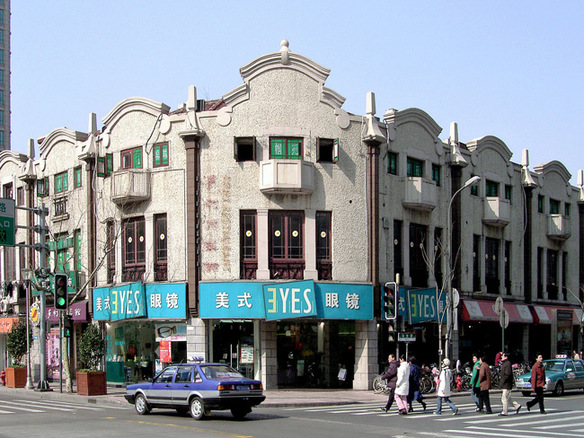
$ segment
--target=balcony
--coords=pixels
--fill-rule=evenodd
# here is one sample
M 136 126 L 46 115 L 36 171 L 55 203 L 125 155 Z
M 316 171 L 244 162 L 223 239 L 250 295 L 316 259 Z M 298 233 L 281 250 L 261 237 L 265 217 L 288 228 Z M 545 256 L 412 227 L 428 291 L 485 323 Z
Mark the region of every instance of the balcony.
M 271 159 L 260 162 L 260 191 L 265 194 L 285 194 L 308 195 L 314 191 L 314 164 L 303 160 L 293 159 Z
M 486 197 L 484 201 L 484 209 L 482 222 L 486 225 L 502 228 L 506 227 L 509 223 L 511 218 L 511 205 L 509 200 L 505 199 L 501 199 L 498 197 Z
M 114 173 L 112 177 L 112 201 L 119 205 L 144 201 L 150 199 L 150 172 L 142 169 L 126 169 Z
M 407 177 L 405 180 L 405 196 L 402 205 L 406 208 L 428 212 L 433 210 L 437 204 L 437 187 L 435 181 L 426 179 L 419 177 Z
M 547 219 L 547 237 L 551 239 L 558 240 L 564 240 L 568 239 L 571 235 L 571 229 L 570 218 L 564 215 L 560 214 L 550 214 Z

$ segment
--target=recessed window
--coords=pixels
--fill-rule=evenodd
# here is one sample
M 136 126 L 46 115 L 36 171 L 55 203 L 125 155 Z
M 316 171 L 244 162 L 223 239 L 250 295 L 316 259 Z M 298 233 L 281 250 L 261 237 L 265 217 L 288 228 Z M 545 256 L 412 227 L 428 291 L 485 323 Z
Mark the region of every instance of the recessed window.
M 565 216 L 568 217 L 570 216 L 571 204 L 567 203 L 565 203 Z
M 74 168 L 74 182 L 75 188 L 79 188 L 82 187 L 82 167 L 80 166 L 78 166 Z
M 538 195 L 538 200 L 537 209 L 538 213 L 543 213 L 544 211 L 544 196 L 542 195 Z
M 24 187 L 18 187 L 17 190 L 17 205 L 22 206 L 25 204 L 25 198 L 24 191 Z
M 479 189 L 478 184 L 475 184 L 470 187 L 470 192 L 472 196 L 478 196 L 479 194 Z
M 423 175 L 423 161 L 409 157 L 407 159 L 407 176 L 410 177 L 422 177 Z
M 510 185 L 505 185 L 505 199 L 511 201 L 512 191 L 512 186 Z
M 113 172 L 113 154 L 109 153 L 104 157 L 97 157 L 97 177 L 106 177 L 110 176 Z
M 48 196 L 49 192 L 49 179 L 50 178 L 46 177 L 37 180 L 37 196 L 39 197 L 43 197 Z
M 12 183 L 8 183 L 3 186 L 3 197 L 7 199 L 13 199 L 13 187 Z
M 486 183 L 486 196 L 489 197 L 498 197 L 499 195 L 499 183 L 493 181 L 487 180 Z
M 55 175 L 55 193 L 60 193 L 64 192 L 68 190 L 68 172 L 63 172 Z
M 125 150 L 121 152 L 121 169 L 140 169 L 143 167 L 142 160 L 142 147 Z
M 560 208 L 560 201 L 554 199 L 550 199 L 549 204 L 549 214 L 559 214 Z
M 440 166 L 436 164 L 432 164 L 432 180 L 435 181 L 437 186 L 441 186 L 441 166 Z
M 397 154 L 393 152 L 389 152 L 388 155 L 388 168 L 387 170 L 389 174 L 396 175 L 398 174 L 398 156 Z
M 339 149 L 339 139 L 317 138 L 317 162 L 330 162 L 335 163 L 338 161 Z
M 234 137 L 234 159 L 239 162 L 248 161 L 255 161 L 256 157 L 255 151 L 256 149 L 256 141 L 255 137 Z
M 270 159 L 301 159 L 302 155 L 302 138 L 270 138 Z
M 153 148 L 153 167 L 159 167 L 168 166 L 169 162 L 168 147 L 168 143 L 161 143 L 159 144 L 155 144 Z

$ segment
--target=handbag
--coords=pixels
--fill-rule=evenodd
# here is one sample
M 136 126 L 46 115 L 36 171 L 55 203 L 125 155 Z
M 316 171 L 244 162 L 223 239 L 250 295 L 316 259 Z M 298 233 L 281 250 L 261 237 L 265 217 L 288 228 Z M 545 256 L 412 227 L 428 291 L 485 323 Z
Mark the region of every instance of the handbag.
M 347 369 L 345 368 L 341 368 L 339 371 L 338 376 L 338 380 L 343 381 L 345 381 L 347 374 Z

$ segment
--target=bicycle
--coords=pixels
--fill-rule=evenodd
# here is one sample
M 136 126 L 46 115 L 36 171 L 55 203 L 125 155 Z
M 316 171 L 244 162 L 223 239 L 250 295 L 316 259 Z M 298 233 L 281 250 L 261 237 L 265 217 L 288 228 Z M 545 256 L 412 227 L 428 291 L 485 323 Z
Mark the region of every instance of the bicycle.
M 387 386 L 387 380 L 383 379 L 381 374 L 376 376 L 375 376 L 373 380 L 373 390 L 375 394 L 379 394 L 382 393 L 387 394 L 389 393 L 389 389 Z

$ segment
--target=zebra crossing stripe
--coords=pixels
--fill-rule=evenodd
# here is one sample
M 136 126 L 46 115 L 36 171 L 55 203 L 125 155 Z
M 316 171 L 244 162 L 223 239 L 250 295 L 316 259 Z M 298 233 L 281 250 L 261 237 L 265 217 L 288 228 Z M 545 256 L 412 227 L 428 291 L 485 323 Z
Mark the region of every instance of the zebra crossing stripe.
M 14 409 L 29 412 L 36 413 L 40 413 L 44 412 L 44 411 L 37 409 L 26 407 L 21 406 L 21 403 L 17 403 L 9 401 L 1 401 L 0 406 L 2 406 L 5 408 L 10 409 Z M 4 406 L 5 405 L 9 405 L 8 406 Z
M 49 408 L 53 408 L 54 406 L 58 406 L 62 408 L 78 409 L 83 410 L 99 411 L 104 409 L 97 407 L 91 407 L 78 405 L 71 403 L 64 402 L 60 402 L 56 403 L 47 401 L 45 402 L 41 401 L 19 400 L 24 403 L 31 403 L 40 406 Z

